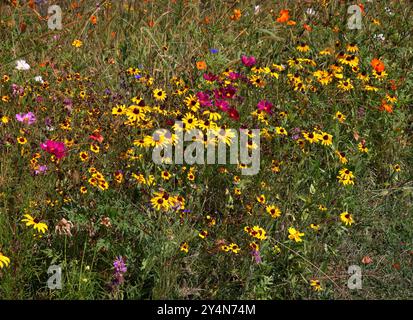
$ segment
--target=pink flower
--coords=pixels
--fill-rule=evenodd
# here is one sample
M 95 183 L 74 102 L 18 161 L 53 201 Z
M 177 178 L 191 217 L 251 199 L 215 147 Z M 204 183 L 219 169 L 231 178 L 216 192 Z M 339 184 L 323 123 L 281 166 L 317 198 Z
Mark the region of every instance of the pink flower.
M 250 67 L 254 66 L 256 64 L 256 60 L 254 56 L 250 56 L 250 57 L 243 55 L 242 54 L 241 61 L 245 66 Z
M 66 150 L 65 146 L 63 142 L 54 141 L 50 140 L 45 141 L 47 142 L 41 144 L 40 147 L 47 152 L 52 154 L 56 156 L 59 159 L 64 157 L 65 155 Z
M 33 112 L 29 112 L 25 114 L 16 114 L 16 120 L 20 122 L 26 123 L 26 124 L 30 125 L 36 122 L 36 118 Z
M 273 108 L 273 104 L 270 102 L 266 100 L 261 100 L 257 105 L 258 109 L 264 111 L 269 114 L 273 113 L 272 112 L 271 109 Z

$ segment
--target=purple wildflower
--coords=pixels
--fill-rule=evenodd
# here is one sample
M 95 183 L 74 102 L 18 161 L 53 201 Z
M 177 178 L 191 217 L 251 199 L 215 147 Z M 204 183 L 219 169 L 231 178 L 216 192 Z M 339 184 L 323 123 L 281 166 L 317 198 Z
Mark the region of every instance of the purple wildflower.
M 33 112 L 29 112 L 25 114 L 16 114 L 16 120 L 20 122 L 22 122 L 26 124 L 30 125 L 36 122 L 36 118 L 34 113 Z

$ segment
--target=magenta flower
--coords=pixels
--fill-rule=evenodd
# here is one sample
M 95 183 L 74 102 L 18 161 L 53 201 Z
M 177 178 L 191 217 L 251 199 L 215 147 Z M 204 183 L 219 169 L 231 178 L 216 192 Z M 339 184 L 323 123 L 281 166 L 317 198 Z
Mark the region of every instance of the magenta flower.
M 258 109 L 264 111 L 269 114 L 273 113 L 272 112 L 271 109 L 273 108 L 273 104 L 270 102 L 266 100 L 261 100 L 257 105 Z
M 66 150 L 65 146 L 63 142 L 54 141 L 50 140 L 45 141 L 47 142 L 41 144 L 40 147 L 47 152 L 52 154 L 56 156 L 59 159 L 64 157 L 66 152 Z
M 217 99 L 215 102 L 215 106 L 219 108 L 223 111 L 225 112 L 229 110 L 230 108 L 230 104 L 226 101 L 221 99 Z
M 250 57 L 243 55 L 242 54 L 241 61 L 245 66 L 250 67 L 254 66 L 256 64 L 256 60 L 254 56 L 248 56 Z
M 206 92 L 198 92 L 196 95 L 201 106 L 205 107 L 205 106 L 209 107 L 212 106 L 212 103 L 209 96 Z
M 16 120 L 20 122 L 22 122 L 26 124 L 30 125 L 36 122 L 36 118 L 33 112 L 29 112 L 25 114 L 16 114 Z

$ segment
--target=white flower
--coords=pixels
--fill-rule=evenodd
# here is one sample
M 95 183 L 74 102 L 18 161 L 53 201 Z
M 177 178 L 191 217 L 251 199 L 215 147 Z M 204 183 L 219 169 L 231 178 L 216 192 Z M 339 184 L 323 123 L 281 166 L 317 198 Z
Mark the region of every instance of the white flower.
M 373 37 L 374 39 L 378 39 L 379 40 L 384 41 L 385 39 L 384 35 L 382 33 L 377 35 L 376 33 Z
M 260 5 L 255 5 L 254 10 L 254 14 L 257 15 L 260 11 Z
M 30 69 L 30 65 L 24 60 L 17 60 L 16 63 L 16 69 L 19 70 L 28 70 Z
M 42 76 L 37 76 L 33 79 L 37 82 L 43 83 L 44 82 L 42 78 Z
M 388 13 L 386 14 L 393 15 L 393 13 L 389 7 L 385 7 L 385 11 Z
M 307 16 L 308 15 L 312 15 L 311 16 L 316 14 L 315 10 L 312 8 L 308 8 L 306 11 Z

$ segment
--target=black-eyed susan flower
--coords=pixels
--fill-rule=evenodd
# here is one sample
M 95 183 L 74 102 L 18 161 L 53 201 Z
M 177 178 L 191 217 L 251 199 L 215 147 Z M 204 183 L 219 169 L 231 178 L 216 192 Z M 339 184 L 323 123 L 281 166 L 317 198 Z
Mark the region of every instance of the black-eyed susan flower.
M 265 204 L 266 200 L 265 194 L 264 196 L 263 194 L 256 197 L 256 198 L 259 203 L 264 204 Z
M 158 101 L 162 101 L 163 103 L 167 97 L 167 95 L 165 91 L 161 89 L 158 88 L 153 90 L 153 97 Z
M 321 132 L 322 133 L 318 134 L 319 136 L 319 140 L 320 140 L 322 145 L 328 146 L 332 144 L 332 139 L 333 139 L 332 135 L 325 132 Z
M 323 290 L 323 287 L 322 289 L 321 284 L 319 280 L 311 280 L 310 282 L 310 286 L 312 287 L 314 291 L 318 292 Z
M 171 174 L 167 171 L 165 170 L 161 172 L 161 178 L 164 180 L 168 181 L 171 177 Z
M 396 164 L 392 166 L 393 170 L 396 172 L 400 172 L 401 170 L 401 166 L 398 164 Z
M 248 226 L 244 227 L 244 231 L 248 233 L 251 236 L 260 240 L 264 240 L 267 239 L 266 232 L 264 229 L 256 225 L 257 226 L 253 226 L 252 228 Z
M 345 223 L 346 226 L 351 224 L 355 222 L 354 221 L 352 215 L 346 211 L 345 211 L 340 214 L 340 218 L 343 223 Z
M 27 143 L 27 139 L 25 137 L 21 137 L 21 136 L 17 138 L 17 142 L 22 145 L 26 144 Z
M 354 87 L 352 83 L 350 78 L 345 79 L 347 80 L 340 80 L 338 85 L 337 86 L 340 90 L 344 91 L 348 91 L 353 89 Z
M 358 44 L 352 43 L 351 43 L 347 45 L 346 50 L 351 53 L 355 53 L 355 52 L 359 51 L 359 49 L 357 45 Z
M 10 263 L 10 259 L 1 252 L 0 253 L 0 269 L 5 268 L 3 267 L 8 267 Z
M 317 232 L 318 230 L 319 232 L 320 226 L 319 224 L 312 224 L 314 223 L 310 224 L 310 228 Z
M 187 253 L 188 253 L 189 249 L 189 244 L 186 242 L 182 242 L 184 243 L 181 243 L 180 247 L 180 251 Z
M 291 240 L 294 240 L 296 242 L 302 242 L 301 236 L 302 238 L 305 234 L 300 232 L 294 228 L 292 227 L 291 226 L 288 230 L 289 234 L 288 238 Z
M 276 218 L 280 216 L 281 215 L 281 211 L 277 206 L 273 205 L 269 205 L 266 207 L 266 211 L 272 218 Z
M 79 157 L 82 162 L 83 162 L 87 161 L 89 157 L 87 152 L 83 151 L 79 153 Z
M 190 113 L 186 113 L 184 117 L 183 116 L 182 121 L 185 126 L 185 130 L 191 130 L 197 127 L 198 123 L 198 119 L 192 114 Z
M 336 150 L 335 152 L 336 154 L 339 158 L 340 163 L 344 164 L 348 163 L 348 159 L 346 158 L 346 154 L 343 152 Z
M 319 210 L 322 211 L 327 211 L 327 207 L 323 206 L 325 205 L 320 204 L 318 207 Z
M 366 147 L 365 143 L 360 142 L 358 145 L 358 150 L 363 153 L 368 153 L 369 149 Z
M 200 104 L 197 97 L 193 95 L 188 95 L 190 96 L 186 97 L 184 101 L 186 105 L 191 111 L 196 112 L 199 110 L 200 106 Z
M 346 120 L 346 116 L 339 111 L 337 111 L 334 117 L 334 119 L 336 119 L 341 123 L 342 123 Z
M 87 188 L 85 186 L 81 186 L 80 189 L 79 188 L 81 194 L 86 194 L 87 192 Z
M 341 184 L 346 185 L 354 185 L 354 181 L 355 177 L 353 174 L 353 172 L 346 168 L 344 168 L 339 171 L 339 176 L 338 174 L 337 178 Z
M 48 229 L 48 227 L 46 223 L 40 222 L 37 218 L 33 218 L 32 216 L 28 214 L 24 214 L 24 216 L 25 218 L 20 221 L 24 222 L 28 227 L 32 226 L 34 230 L 36 230 L 40 233 L 45 233 Z
M 237 254 L 239 253 L 241 249 L 237 244 L 233 243 L 232 242 L 229 246 L 230 250 L 234 253 Z
M 275 130 L 276 128 L 276 133 L 280 135 L 284 135 L 286 136 L 288 135 L 287 130 L 282 127 L 276 127 Z
M 314 132 L 303 132 L 303 136 L 305 139 L 306 140 L 312 144 L 312 143 L 316 143 L 319 142 L 319 135 Z
M 200 238 L 205 239 L 208 235 L 208 231 L 206 230 L 204 230 L 202 231 L 198 234 Z
M 310 49 L 310 47 L 305 43 L 300 43 L 296 48 L 299 52 L 303 52 L 304 53 L 309 51 Z

